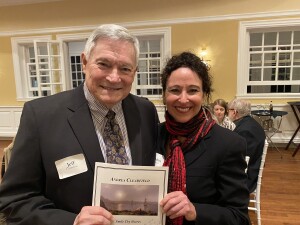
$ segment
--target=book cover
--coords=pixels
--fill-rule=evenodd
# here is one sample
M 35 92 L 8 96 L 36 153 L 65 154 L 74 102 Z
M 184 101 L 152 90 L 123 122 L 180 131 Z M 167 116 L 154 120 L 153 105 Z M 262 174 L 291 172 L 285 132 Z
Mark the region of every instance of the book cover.
M 121 165 L 102 163 L 96 163 L 95 168 L 94 186 L 93 195 L 93 206 L 100 206 L 111 212 L 114 216 L 114 225 L 119 225 L 123 224 L 130 225 L 134 224 L 149 225 L 165 225 L 165 214 L 163 214 L 159 203 L 167 193 L 168 177 L 168 167 L 140 166 L 135 166 Z

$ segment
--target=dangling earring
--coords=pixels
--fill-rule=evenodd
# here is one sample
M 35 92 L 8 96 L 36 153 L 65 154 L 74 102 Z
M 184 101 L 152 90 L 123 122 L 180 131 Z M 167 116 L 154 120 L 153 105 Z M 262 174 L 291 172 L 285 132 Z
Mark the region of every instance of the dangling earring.
M 164 95 L 163 98 L 164 111 L 166 114 L 167 109 L 165 99 Z
M 203 106 L 202 105 L 202 109 L 206 119 L 207 121 L 208 119 L 207 115 L 205 111 L 205 107 Z

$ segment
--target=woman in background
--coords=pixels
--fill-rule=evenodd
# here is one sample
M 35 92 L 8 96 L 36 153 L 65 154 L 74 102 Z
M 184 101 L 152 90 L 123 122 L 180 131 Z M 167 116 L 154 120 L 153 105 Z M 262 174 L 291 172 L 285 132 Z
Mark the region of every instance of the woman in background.
M 228 113 L 228 108 L 227 103 L 225 100 L 221 99 L 218 99 L 214 101 L 212 105 L 212 109 L 215 117 L 216 117 L 217 123 L 221 126 L 231 130 L 234 130 L 235 126 L 235 124 L 227 117 Z
M 211 95 L 211 79 L 206 66 L 195 54 L 184 52 L 172 57 L 167 63 L 162 73 L 163 100 L 166 105 L 166 121 L 160 125 L 160 143 L 159 153 L 165 156 L 164 165 L 169 167 L 169 178 L 168 193 L 163 199 L 160 204 L 167 217 L 166 225 L 249 225 L 248 210 L 249 193 L 246 185 L 247 177 L 245 173 L 246 164 L 245 160 L 246 148 L 246 143 L 243 138 L 227 129 L 217 125 L 210 112 L 202 106 Z

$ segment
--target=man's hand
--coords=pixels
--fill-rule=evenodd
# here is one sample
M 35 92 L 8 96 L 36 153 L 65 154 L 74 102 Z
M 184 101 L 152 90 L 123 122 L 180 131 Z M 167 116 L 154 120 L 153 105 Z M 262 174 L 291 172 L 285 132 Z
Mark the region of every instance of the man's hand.
M 80 212 L 77 216 L 75 220 L 73 225 L 109 225 L 112 223 L 113 219 L 113 217 L 111 213 L 105 209 L 101 207 L 97 206 L 86 206 L 82 208 Z

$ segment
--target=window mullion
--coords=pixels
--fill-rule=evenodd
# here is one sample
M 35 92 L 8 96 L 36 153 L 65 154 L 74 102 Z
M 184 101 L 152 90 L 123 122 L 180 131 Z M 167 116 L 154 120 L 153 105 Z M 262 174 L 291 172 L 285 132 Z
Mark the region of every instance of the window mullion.
M 53 67 L 51 60 L 52 62 L 51 57 L 51 43 L 47 42 L 46 44 L 47 48 L 47 53 L 48 53 L 47 57 L 48 61 L 48 74 L 49 80 L 48 85 L 50 85 L 50 90 L 51 94 L 55 93 L 53 87 L 54 87 L 53 85 L 52 72 L 53 70 L 52 65 Z
M 294 69 L 293 71 L 294 63 L 294 51 L 295 53 L 294 46 L 294 32 L 293 30 L 291 37 L 291 67 L 289 80 L 292 81 L 293 79 L 293 75 Z
M 35 40 L 34 40 L 34 50 L 35 60 L 36 76 L 36 83 L 38 91 L 38 95 L 39 97 L 43 96 L 41 94 L 41 83 L 40 85 L 41 80 L 40 75 L 40 71 L 38 57 L 39 54 L 37 45 L 37 41 Z

